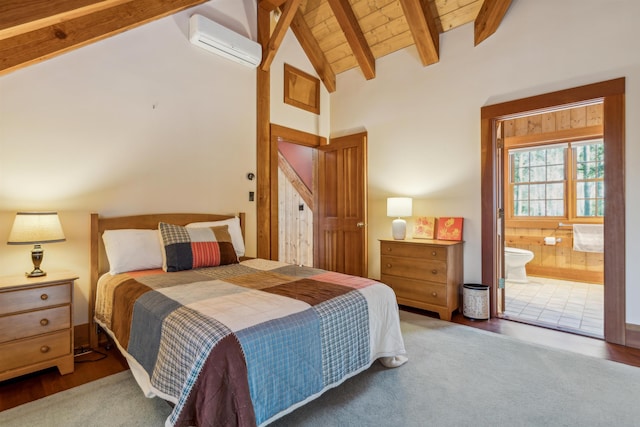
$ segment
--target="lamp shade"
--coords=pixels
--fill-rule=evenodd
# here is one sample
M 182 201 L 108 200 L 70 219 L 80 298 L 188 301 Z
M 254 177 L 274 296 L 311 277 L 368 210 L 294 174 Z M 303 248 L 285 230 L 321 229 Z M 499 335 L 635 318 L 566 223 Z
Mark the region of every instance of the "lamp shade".
M 66 241 L 58 216 L 57 212 L 17 212 L 8 240 L 7 244 L 34 244 L 60 242 Z
M 404 197 L 393 197 L 387 199 L 387 216 L 392 217 L 408 217 L 412 216 L 412 198 Z

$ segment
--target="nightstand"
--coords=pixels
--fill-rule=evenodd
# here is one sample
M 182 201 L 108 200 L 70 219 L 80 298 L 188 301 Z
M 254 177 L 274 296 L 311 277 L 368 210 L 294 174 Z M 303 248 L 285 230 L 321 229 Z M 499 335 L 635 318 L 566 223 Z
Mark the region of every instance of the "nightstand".
M 421 239 L 395 240 L 381 239 L 381 281 L 392 287 L 396 295 L 398 304 L 409 306 L 435 312 L 444 320 L 451 320 L 452 312 L 459 308 L 459 296 L 463 279 L 463 243 L 459 241 L 425 240 Z
M 79 277 L 69 272 L 55 272 L 39 278 L 28 278 L 24 276 L 14 276 L 0 277 L 0 381 L 47 368 L 56 366 L 62 375 L 74 372 L 73 337 L 73 293 L 74 281 Z

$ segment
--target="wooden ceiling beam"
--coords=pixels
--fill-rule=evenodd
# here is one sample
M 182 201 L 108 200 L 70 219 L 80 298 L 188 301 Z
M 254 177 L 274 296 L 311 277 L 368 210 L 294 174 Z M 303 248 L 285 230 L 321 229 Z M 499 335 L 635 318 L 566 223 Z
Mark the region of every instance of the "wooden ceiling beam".
M 131 1 L 132 0 L 33 0 L 27 1 L 19 0 L 0 1 L 0 39 L 7 38 L 71 19 Z
M 320 47 L 317 41 L 314 37 L 301 12 L 299 10 L 295 15 L 291 24 L 291 28 L 293 32 L 305 53 L 325 87 L 330 93 L 336 91 L 336 76 L 324 53 Z
M 344 33 L 348 43 L 367 81 L 375 77 L 375 59 L 372 52 L 360 27 L 357 18 L 354 13 L 348 0 L 327 0 L 341 28 Z
M 45 26 L 25 32 L 19 32 L 0 40 L 0 74 L 18 69 L 122 32 L 179 11 L 205 2 L 207 0 L 167 0 L 163 1 L 151 0 L 135 0 L 125 2 L 119 1 L 109 2 L 111 7 L 103 8 L 98 3 L 94 4 L 101 7 L 92 8 L 89 4 L 82 14 L 78 14 L 78 10 L 68 12 L 61 14 L 53 12 L 56 17 L 54 22 L 48 22 Z
M 268 71 L 272 62 L 297 11 L 301 3 L 301 0 L 288 0 L 283 8 L 282 13 L 278 20 L 275 28 L 271 36 L 266 50 L 263 49 L 263 54 L 262 61 L 260 66 L 263 71 Z
M 480 10 L 474 22 L 474 44 L 476 46 L 494 33 L 502 22 L 502 20 L 511 4 L 511 0 L 484 0 Z
M 258 4 L 260 8 L 264 9 L 265 11 L 270 12 L 275 9 L 283 5 L 287 0 L 259 0 Z
M 427 0 L 400 0 L 401 5 L 423 65 L 425 66 L 439 62 L 439 34 L 436 23 Z

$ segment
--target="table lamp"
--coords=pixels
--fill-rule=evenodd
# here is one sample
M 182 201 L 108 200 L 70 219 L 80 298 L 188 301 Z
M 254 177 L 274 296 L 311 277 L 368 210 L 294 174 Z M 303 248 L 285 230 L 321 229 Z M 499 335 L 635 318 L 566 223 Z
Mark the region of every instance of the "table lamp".
M 43 257 L 42 243 L 49 243 L 62 242 L 66 240 L 57 214 L 56 212 L 17 212 L 7 243 L 11 245 L 34 244 L 31 254 L 34 270 L 30 273 L 26 273 L 26 277 L 38 277 L 45 276 L 46 272 L 42 271 L 40 267 Z
M 395 240 L 404 240 L 406 236 L 406 221 L 401 217 L 408 217 L 412 215 L 412 199 L 407 197 L 393 197 L 387 199 L 387 216 L 397 218 L 392 221 L 392 235 Z

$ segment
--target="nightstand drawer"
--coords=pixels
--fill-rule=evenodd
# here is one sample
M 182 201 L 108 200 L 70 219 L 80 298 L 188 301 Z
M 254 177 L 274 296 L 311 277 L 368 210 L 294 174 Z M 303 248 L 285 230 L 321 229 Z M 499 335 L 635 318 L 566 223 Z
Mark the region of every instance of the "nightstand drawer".
M 381 274 L 397 276 L 420 280 L 426 280 L 434 282 L 447 283 L 447 263 L 437 260 L 423 260 L 412 258 L 404 258 L 382 255 L 381 260 Z
M 32 364 L 34 364 L 67 355 L 71 353 L 71 334 L 69 330 L 66 330 L 50 334 L 0 345 L 0 372 L 2 372 Z
M 71 320 L 70 305 L 23 313 L 4 317 L 0 317 L 0 343 L 43 334 L 63 329 L 69 329 L 71 326 Z
M 447 306 L 447 288 L 445 284 L 441 284 L 415 280 L 399 277 L 385 275 L 383 274 L 381 278 L 382 282 L 390 285 L 396 294 L 400 304 L 402 300 L 408 300 L 421 302 L 429 304 L 439 305 L 445 307 Z
M 42 308 L 71 303 L 71 282 L 58 285 L 47 286 L 9 291 L 0 294 L 0 315 Z
M 381 256 L 390 255 L 400 257 L 404 257 L 417 258 L 425 260 L 439 260 L 446 261 L 447 257 L 447 247 L 441 247 L 418 244 L 395 243 L 382 241 L 381 244 Z

